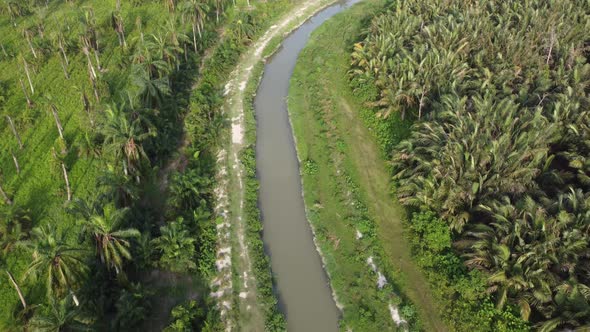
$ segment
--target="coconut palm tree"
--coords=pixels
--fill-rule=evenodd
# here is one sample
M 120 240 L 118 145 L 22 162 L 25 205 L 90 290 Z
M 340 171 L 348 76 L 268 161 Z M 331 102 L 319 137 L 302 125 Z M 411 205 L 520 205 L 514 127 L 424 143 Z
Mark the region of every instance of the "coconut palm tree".
M 114 202 L 117 207 L 122 208 L 129 207 L 139 196 L 139 190 L 136 183 L 131 176 L 124 174 L 124 172 L 118 171 L 111 165 L 108 165 L 105 171 L 99 176 L 98 181 L 99 184 L 106 189 L 103 195 L 106 200 Z
M 255 30 L 254 24 L 252 24 L 251 15 L 248 13 L 240 13 L 237 20 L 235 20 L 232 24 L 231 30 L 233 34 L 237 41 L 241 43 L 241 42 L 250 41 L 253 36 L 254 36 Z
M 59 300 L 55 298 L 50 299 L 49 304 L 43 305 L 35 311 L 34 315 L 29 322 L 29 326 L 36 331 L 49 331 L 53 332 L 70 331 L 93 331 L 92 326 L 92 320 L 87 317 L 77 305 L 74 305 L 74 302 L 70 296 L 66 297 L 66 298 Z
M 195 53 L 198 53 L 198 49 L 197 36 L 202 39 L 202 31 L 204 28 L 204 23 L 207 18 L 207 14 L 209 9 L 209 5 L 205 1 L 199 0 L 185 0 L 181 5 L 180 9 L 182 12 L 184 17 L 190 21 L 192 29 L 193 37 L 193 45 Z
M 38 227 L 33 229 L 32 234 L 32 239 L 25 244 L 32 250 L 32 260 L 24 274 L 23 279 L 34 278 L 44 280 L 48 300 L 55 296 L 59 298 L 69 293 L 73 296 L 74 302 L 78 301 L 74 294 L 74 292 L 84 277 L 88 269 L 83 255 L 86 250 L 68 245 L 64 237 L 63 233 L 57 231 L 56 228 L 50 225 Z
M 536 185 L 534 180 L 542 171 L 548 159 L 549 145 L 555 138 L 555 127 L 539 112 L 531 113 L 522 111 L 511 101 L 507 99 L 497 102 L 488 96 L 484 98 L 477 97 L 469 98 L 444 97 L 437 113 L 437 122 L 419 123 L 409 139 L 401 143 L 393 154 L 395 178 L 401 184 L 397 194 L 403 204 L 417 206 L 428 206 L 446 218 L 456 230 L 461 231 L 474 208 L 481 202 L 491 198 L 499 197 L 501 193 L 516 195 L 532 190 Z M 526 128 L 546 128 L 542 131 L 531 131 Z M 516 119 L 509 122 L 505 119 Z
M 113 28 L 117 34 L 119 42 L 119 45 L 124 48 L 128 47 L 127 46 L 127 43 L 125 37 L 125 35 L 124 22 L 120 12 L 116 11 L 111 14 L 111 23 Z
M 115 157 L 115 160 L 123 165 L 123 171 L 125 175 L 132 174 L 136 174 L 140 167 L 142 162 L 149 161 L 141 143 L 149 137 L 155 134 L 150 131 L 145 132 L 142 127 L 140 120 L 130 121 L 123 110 L 124 105 L 120 106 L 116 105 L 111 105 L 106 109 L 104 122 L 100 129 L 101 132 L 104 136 L 104 142 L 103 149 Z
M 114 268 L 117 275 L 122 268 L 124 259 L 131 260 L 131 254 L 129 250 L 131 244 L 129 239 L 140 237 L 140 232 L 132 228 L 124 228 L 126 214 L 129 209 L 117 209 L 110 205 L 105 207 L 100 214 L 93 215 L 88 219 L 83 219 L 82 222 L 83 227 L 82 232 L 94 240 L 96 253 L 100 258 L 101 262 L 106 265 L 108 269 Z
M 178 220 L 171 222 L 165 226 L 160 227 L 161 236 L 151 241 L 156 249 L 161 253 L 160 264 L 163 268 L 167 268 L 174 272 L 184 272 L 196 268 L 194 261 L 195 249 L 195 239 L 190 234 L 182 218 L 179 218 Z
M 145 107 L 150 108 L 156 108 L 161 107 L 165 98 L 170 92 L 169 81 L 167 77 L 159 77 L 161 78 L 152 77 L 149 71 L 145 66 L 133 65 L 131 80 L 137 89 L 137 96 Z M 167 64 L 162 61 L 166 68 L 167 68 Z
M 27 210 L 24 210 L 16 205 L 0 206 L 0 248 L 4 255 L 14 249 L 14 247 L 20 243 L 28 237 L 28 231 L 31 225 L 31 219 Z

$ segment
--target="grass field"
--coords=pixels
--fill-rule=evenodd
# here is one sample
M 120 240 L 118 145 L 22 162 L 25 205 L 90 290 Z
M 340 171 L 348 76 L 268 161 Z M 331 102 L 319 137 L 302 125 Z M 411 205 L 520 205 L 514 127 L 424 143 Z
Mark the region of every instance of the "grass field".
M 404 238 L 402 222 L 406 211 L 394 201 L 390 192 L 389 172 L 373 135 L 367 128 L 360 114 L 364 106 L 350 89 L 347 74 L 352 43 L 360 35 L 363 22 L 383 6 L 385 2 L 368 0 L 334 17 L 314 32 L 309 43 L 300 56 L 291 83 L 289 98 L 289 108 L 300 160 L 308 215 L 327 261 L 327 268 L 339 300 L 344 306 L 342 329 L 350 328 L 365 331 L 390 330 L 395 329 L 388 307 L 389 302 L 398 306 L 402 318 L 410 321 L 410 330 L 445 331 L 445 327 L 440 319 L 427 282 L 419 269 L 413 262 L 408 241 Z M 388 284 L 381 291 L 377 286 L 377 276 L 366 263 L 370 256 L 388 280 Z M 358 231 L 363 235 L 358 239 Z

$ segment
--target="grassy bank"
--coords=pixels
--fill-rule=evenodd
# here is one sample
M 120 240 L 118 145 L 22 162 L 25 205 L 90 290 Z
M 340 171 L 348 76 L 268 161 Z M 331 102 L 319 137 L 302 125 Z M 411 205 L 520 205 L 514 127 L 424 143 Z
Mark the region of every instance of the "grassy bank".
M 402 234 L 402 222 L 406 212 L 391 199 L 389 173 L 373 136 L 366 128 L 359 112 L 363 107 L 362 100 L 351 91 L 348 82 L 348 72 L 351 45 L 360 34 L 365 22 L 385 5 L 383 1 L 366 1 L 336 16 L 315 31 L 309 43 L 301 54 L 292 79 L 289 97 L 289 110 L 300 160 L 308 216 L 316 232 L 316 236 L 325 257 L 332 283 L 340 302 L 344 305 L 342 329 L 350 328 L 363 331 L 394 330 L 399 326 L 393 321 L 389 303 L 398 308 L 401 318 L 408 321 L 411 330 L 423 329 L 428 331 L 445 330 L 424 277 L 412 260 L 410 246 Z M 380 289 L 377 284 L 380 271 L 388 282 Z M 367 263 L 371 259 L 379 270 L 375 271 Z

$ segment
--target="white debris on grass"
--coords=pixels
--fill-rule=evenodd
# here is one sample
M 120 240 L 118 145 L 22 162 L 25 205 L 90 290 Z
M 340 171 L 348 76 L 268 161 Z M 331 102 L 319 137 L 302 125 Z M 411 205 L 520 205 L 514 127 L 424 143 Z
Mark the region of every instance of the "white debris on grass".
M 374 262 L 373 263 L 373 258 L 371 255 L 367 260 L 367 264 L 371 267 L 374 272 L 378 271 L 377 270 L 377 268 Z
M 379 271 L 378 273 L 378 277 L 377 284 L 379 289 L 381 289 L 387 284 L 387 280 L 383 274 Z
M 245 299 L 247 298 L 248 294 L 248 292 L 240 292 L 239 295 L 240 298 Z
M 224 255 L 224 257 L 217 260 L 216 259 L 216 264 L 218 271 L 220 271 L 226 268 L 231 267 L 231 257 L 228 255 Z
M 211 292 L 211 294 L 210 294 L 212 298 L 218 298 L 222 296 L 223 296 L 224 292 L 223 290 L 219 290 L 215 292 Z
M 367 264 L 370 266 L 373 271 L 373 272 L 377 273 L 378 277 L 377 284 L 378 288 L 381 289 L 387 284 L 387 280 L 383 274 L 379 271 L 374 261 L 372 256 L 370 256 L 367 260 Z
M 243 131 L 244 133 L 244 126 L 242 122 L 237 122 L 239 123 L 232 123 L 232 142 L 235 144 L 240 144 L 240 146 L 243 142 L 244 136 Z
M 362 238 L 363 236 L 363 234 L 358 230 L 356 230 L 356 239 L 358 240 Z
M 218 251 L 218 255 L 224 254 L 228 254 L 231 253 L 231 247 L 223 247 L 225 248 L 220 248 Z
M 398 308 L 391 304 L 389 304 L 389 310 L 393 321 L 395 322 L 398 327 L 403 324 L 408 323 L 403 319 L 401 318 Z
M 229 227 L 230 225 L 230 224 L 226 222 L 223 222 L 218 224 L 217 223 L 216 227 L 218 230 L 225 227 Z

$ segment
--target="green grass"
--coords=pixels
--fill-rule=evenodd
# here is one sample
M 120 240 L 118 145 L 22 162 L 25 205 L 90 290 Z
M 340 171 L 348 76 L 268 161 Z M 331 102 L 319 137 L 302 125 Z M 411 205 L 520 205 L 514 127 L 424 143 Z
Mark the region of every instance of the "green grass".
M 400 305 L 400 312 L 411 320 L 412 329 L 421 328 L 428 331 L 445 330 L 425 278 L 413 261 L 410 246 L 403 233 L 404 209 L 392 198 L 390 190 L 390 175 L 373 133 L 384 128 L 373 128 L 368 130 L 363 119 L 367 115 L 361 99 L 352 92 L 349 86 L 347 73 L 352 45 L 361 33 L 367 19 L 383 7 L 384 1 L 368 0 L 332 18 L 314 32 L 310 41 L 301 54 L 291 81 L 289 108 L 301 163 L 306 205 L 324 256 L 333 286 L 344 308 L 342 329 L 351 328 L 364 331 L 390 330 L 395 329 L 387 307 L 389 301 Z M 390 283 L 381 291 L 376 288 L 376 276 L 366 264 L 366 259 L 371 255 Z M 355 238 L 357 228 L 364 234 L 360 241 Z M 408 127 L 400 124 L 400 137 Z

